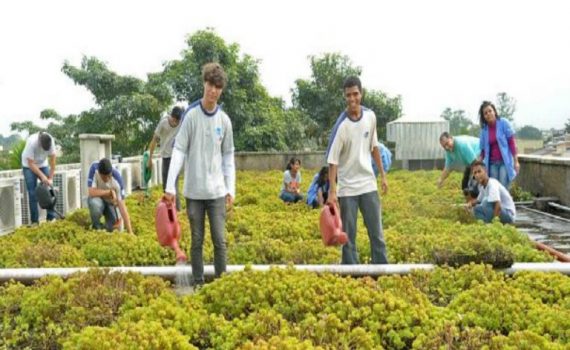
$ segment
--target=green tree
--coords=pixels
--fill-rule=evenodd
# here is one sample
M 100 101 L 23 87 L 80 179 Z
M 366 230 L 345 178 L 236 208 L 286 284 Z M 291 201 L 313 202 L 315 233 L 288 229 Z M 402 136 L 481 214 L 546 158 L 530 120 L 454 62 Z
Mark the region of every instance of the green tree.
M 37 125 L 30 121 L 24 121 L 22 122 L 14 122 L 10 124 L 11 130 L 14 131 L 21 132 L 25 131 L 31 134 L 35 133 L 43 129 L 43 128 Z
M 449 121 L 450 129 L 450 133 L 453 135 L 470 135 L 477 134 L 478 130 L 472 120 L 465 116 L 465 110 L 453 110 L 448 107 L 442 112 L 441 117 L 445 120 Z
M 350 75 L 361 76 L 362 69 L 352 64 L 348 56 L 337 53 L 327 53 L 321 56 L 310 56 L 311 78 L 307 80 L 303 79 L 296 80 L 292 95 L 293 106 L 298 109 L 312 120 L 314 124 L 308 136 L 314 137 L 319 146 L 326 146 L 329 134 L 338 116 L 346 107 L 342 91 L 342 85 L 345 78 Z M 401 116 L 401 101 L 400 96 L 393 98 L 388 97 L 385 93 L 378 91 L 363 89 L 363 104 L 374 110 L 377 116 L 377 122 L 379 137 L 384 140 L 386 134 L 385 129 L 386 123 Z
M 65 62 L 61 70 L 77 84 L 85 87 L 93 94 L 97 107 L 74 116 L 63 118 L 63 124 L 67 123 L 75 125 L 75 133 L 71 136 L 75 138 L 82 133 L 104 133 L 116 135 L 113 145 L 114 151 L 123 155 L 133 155 L 142 153 L 152 136 L 155 127 L 162 113 L 166 111 L 173 101 L 171 93 L 159 74 L 148 74 L 148 82 L 129 76 L 121 76 L 108 69 L 106 64 L 94 57 L 84 57 L 79 68 Z M 53 118 L 52 114 L 47 116 Z
M 134 155 L 142 153 L 150 139 L 161 114 L 165 111 L 172 102 L 172 95 L 168 87 L 164 82 L 159 74 L 149 74 L 147 82 L 128 76 L 121 76 L 108 69 L 106 64 L 94 57 L 83 57 L 81 67 L 76 67 L 65 61 L 61 70 L 77 84 L 83 86 L 93 94 L 97 106 L 78 115 L 61 116 L 54 109 L 44 109 L 40 115 L 41 119 L 50 121 L 45 130 L 55 138 L 57 144 L 61 146 L 63 154 L 59 162 L 63 163 L 79 161 L 79 143 L 78 136 L 83 133 L 97 133 L 112 134 L 116 136 L 113 146 L 113 151 L 125 155 Z M 33 133 L 44 129 L 29 121 L 11 123 L 12 130 Z
M 224 110 L 228 113 L 232 121 L 236 149 L 244 151 L 267 150 L 282 150 L 302 148 L 307 122 L 303 116 L 286 110 L 282 99 L 271 97 L 259 78 L 258 61 L 249 55 L 245 54 L 240 57 L 239 44 L 228 44 L 211 29 L 199 31 L 188 37 L 187 42 L 188 47 L 183 51 L 181 59 L 167 62 L 163 74 L 163 81 L 169 85 L 177 99 L 192 102 L 201 98 L 203 93 L 203 84 L 201 74 L 202 66 L 209 62 L 217 62 L 222 65 L 228 77 L 228 81 L 220 100 Z M 288 138 L 291 133 L 297 135 L 295 139 Z
M 538 128 L 528 125 L 526 125 L 519 129 L 516 134 L 518 138 L 523 139 L 537 140 L 541 140 L 543 138 L 542 133 Z
M 10 150 L 12 146 L 20 141 L 21 139 L 20 135 L 16 134 L 13 134 L 5 138 L 3 135 L 0 135 L 0 146 L 2 146 L 4 150 Z
M 9 169 L 19 169 L 22 167 L 21 163 L 21 159 L 24 148 L 26 143 L 25 140 L 20 140 L 19 142 L 12 146 L 9 163 Z
M 58 161 L 60 163 L 64 163 L 79 162 L 79 147 L 76 129 L 76 116 L 71 115 L 65 118 L 60 115 L 53 109 L 45 109 L 40 114 L 40 119 L 45 120 L 49 120 L 47 127 L 43 128 L 30 121 L 19 122 L 15 122 L 11 124 L 12 131 L 13 130 L 30 134 L 43 130 L 47 131 L 51 135 L 55 138 L 56 145 L 60 146 L 63 154 Z
M 570 117 L 567 122 L 565 124 L 565 129 L 566 133 L 570 133 Z
M 514 121 L 513 116 L 516 110 L 516 99 L 510 96 L 505 92 L 499 92 L 496 97 L 497 99 L 496 104 L 497 114 L 502 118 L 504 118 L 510 121 Z

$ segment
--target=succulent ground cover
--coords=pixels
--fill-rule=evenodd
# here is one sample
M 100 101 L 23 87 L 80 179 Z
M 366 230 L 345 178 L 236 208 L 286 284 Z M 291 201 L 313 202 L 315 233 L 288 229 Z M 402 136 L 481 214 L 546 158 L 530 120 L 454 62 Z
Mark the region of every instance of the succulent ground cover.
M 63 280 L 58 277 L 44 278 L 27 287 L 15 281 L 0 285 L 0 349 L 321 349 L 570 349 L 570 277 L 555 273 L 522 272 L 510 277 L 491 267 L 494 263 L 552 261 L 550 257 L 534 249 L 526 237 L 513 227 L 495 223 L 484 225 L 473 221 L 460 206 L 462 199 L 456 187 L 457 176 L 450 178 L 442 191 L 436 188 L 437 172 L 429 171 L 389 173 L 389 194 L 382 197 L 383 223 L 390 261 L 394 263 L 423 262 L 448 263 L 430 272 L 419 271 L 403 276 L 353 278 L 297 271 L 293 264 L 337 264 L 341 256 L 338 248 L 324 248 L 318 230 L 318 212 L 301 204 L 285 205 L 278 198 L 281 172 L 238 172 L 236 203 L 226 222 L 229 264 L 291 264 L 290 268 L 259 272 L 251 270 L 225 275 L 190 295 L 179 297 L 168 281 L 131 274 L 110 274 L 102 270 L 94 270 Z M 1 238 L 0 267 L 171 265 L 174 260 L 173 252 L 159 246 L 154 233 L 153 209 L 160 196 L 160 190 L 155 188 L 149 198 L 138 192 L 127 199 L 135 235 L 90 231 L 87 211 L 79 210 L 63 221 L 18 229 L 14 234 Z M 369 261 L 368 239 L 363 223 L 359 221 L 357 243 L 362 263 Z M 183 212 L 179 216 L 184 232 L 182 247 L 188 251 L 188 222 Z M 212 243 L 206 239 L 205 260 L 212 261 Z M 314 172 L 304 170 L 303 190 Z

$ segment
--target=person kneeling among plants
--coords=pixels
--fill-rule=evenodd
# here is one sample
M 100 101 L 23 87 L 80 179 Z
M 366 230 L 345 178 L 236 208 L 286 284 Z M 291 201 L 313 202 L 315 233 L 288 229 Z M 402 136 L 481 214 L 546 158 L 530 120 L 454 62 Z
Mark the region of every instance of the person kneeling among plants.
M 479 185 L 479 195 L 476 202 L 471 202 L 471 206 L 474 206 L 473 213 L 476 219 L 482 220 L 487 223 L 491 222 L 494 217 L 499 217 L 501 223 L 513 223 L 516 215 L 516 210 L 514 202 L 508 190 L 497 180 L 488 176 L 484 163 L 481 161 L 476 161 L 471 165 L 472 173 Z
M 121 216 L 125 223 L 125 227 L 129 233 L 133 233 L 128 212 L 124 200 L 125 195 L 122 177 L 118 171 L 112 167 L 111 160 L 104 158 L 97 162 L 92 163 L 89 170 L 87 183 L 88 189 L 88 204 L 93 229 L 104 229 L 100 221 L 101 217 L 105 215 L 105 228 L 109 232 L 120 228 L 121 220 L 117 212 L 117 208 L 119 209 Z
M 301 164 L 301 160 L 293 157 L 289 161 L 283 176 L 283 180 L 281 189 L 279 197 L 287 204 L 291 203 L 295 203 L 299 201 L 303 200 L 303 196 L 300 191 L 301 174 L 300 170 Z
M 307 205 L 311 206 L 314 209 L 321 207 L 327 201 L 328 195 L 329 186 L 328 171 L 328 166 L 323 166 L 319 172 L 315 174 L 307 192 Z

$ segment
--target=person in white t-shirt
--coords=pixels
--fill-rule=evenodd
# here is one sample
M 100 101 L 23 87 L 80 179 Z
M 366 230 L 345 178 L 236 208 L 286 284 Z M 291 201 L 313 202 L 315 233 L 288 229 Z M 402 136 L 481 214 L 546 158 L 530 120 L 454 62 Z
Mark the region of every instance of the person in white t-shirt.
M 501 223 L 513 223 L 516 216 L 516 210 L 514 202 L 508 190 L 497 180 L 488 176 L 484 163 L 481 161 L 477 161 L 470 165 L 474 176 L 479 185 L 479 195 L 477 199 L 477 204 L 474 206 L 473 213 L 476 218 L 487 223 L 491 222 L 495 217 L 499 217 Z
M 47 185 L 53 185 L 53 178 L 55 173 L 56 159 L 55 145 L 52 136 L 45 132 L 41 131 L 40 132 L 30 135 L 27 140 L 21 156 L 21 164 L 28 194 L 31 224 L 38 224 L 39 220 L 39 215 L 38 202 L 35 191 L 37 186 L 38 179 L 43 183 Z M 55 212 L 52 210 L 47 210 L 47 221 L 55 220 Z M 47 159 L 49 156 L 49 171 Z
M 371 154 L 379 170 L 383 193 L 387 193 L 388 185 L 377 142 L 376 117 L 373 111 L 361 105 L 362 93 L 361 83 L 359 77 L 348 77 L 343 84 L 344 95 L 347 107 L 338 119 L 330 139 L 327 160 L 329 167 L 329 175 L 330 187 L 327 202 L 337 205 L 339 201 L 343 230 L 347 234 L 350 241 L 342 247 L 342 264 L 358 264 L 359 260 L 356 248 L 356 225 L 358 208 L 361 212 L 369 235 L 371 249 L 371 264 L 388 264 L 386 246 L 383 234 L 381 214 L 381 208 L 376 179 L 370 160 Z M 337 192 L 337 176 L 338 178 L 338 195 Z
M 162 118 L 157 125 L 151 142 L 149 146 L 149 152 L 150 156 L 146 167 L 152 170 L 152 155 L 157 144 L 160 144 L 160 152 L 162 159 L 162 168 L 163 192 L 165 189 L 169 171 L 172 152 L 174 145 L 174 141 L 180 127 L 180 122 L 184 111 L 181 107 L 175 106 L 171 111 L 170 115 Z M 176 207 L 179 212 L 181 208 L 180 201 L 180 196 L 177 192 L 176 201 Z M 178 189 L 178 177 L 176 183 L 176 189 Z
M 208 216 L 214 249 L 214 261 L 215 275 L 219 276 L 226 271 L 226 244 L 224 235 L 226 214 L 226 208 L 231 209 L 235 195 L 235 170 L 233 132 L 230 118 L 217 103 L 227 82 L 227 76 L 219 63 L 209 63 L 203 66 L 202 75 L 204 89 L 202 98 L 189 106 L 187 110 L 175 140 L 165 193 L 165 197 L 173 203 L 176 191 L 175 180 L 184 164 L 184 194 L 191 231 L 191 261 L 194 287 L 204 284 L 203 245 L 205 230 L 205 217 Z

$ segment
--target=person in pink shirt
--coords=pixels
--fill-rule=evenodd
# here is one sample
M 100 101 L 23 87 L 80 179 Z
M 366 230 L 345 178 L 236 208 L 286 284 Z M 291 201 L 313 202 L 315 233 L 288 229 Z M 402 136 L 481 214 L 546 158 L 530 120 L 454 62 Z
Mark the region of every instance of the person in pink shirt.
M 480 123 L 481 127 L 480 138 L 481 159 L 484 163 L 489 172 L 490 177 L 497 179 L 505 188 L 509 189 L 512 182 L 520 171 L 520 165 L 517 156 L 517 150 L 514 131 L 509 121 L 497 115 L 495 106 L 490 101 L 484 101 L 481 105 L 479 111 Z

